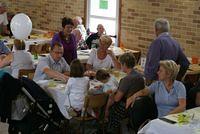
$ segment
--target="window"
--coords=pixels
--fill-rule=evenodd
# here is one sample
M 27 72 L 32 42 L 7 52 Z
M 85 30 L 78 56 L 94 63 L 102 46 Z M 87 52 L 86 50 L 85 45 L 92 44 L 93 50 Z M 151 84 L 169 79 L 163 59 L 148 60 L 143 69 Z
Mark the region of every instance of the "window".
M 97 28 L 96 30 L 98 24 L 102 24 L 104 26 L 107 35 L 115 36 L 116 38 L 112 38 L 115 43 L 116 47 L 117 46 L 118 36 L 117 38 L 118 33 L 118 25 L 119 7 L 119 0 L 87 0 L 88 9 L 87 12 L 87 27 L 91 29 L 89 30 L 92 32 L 97 32 Z

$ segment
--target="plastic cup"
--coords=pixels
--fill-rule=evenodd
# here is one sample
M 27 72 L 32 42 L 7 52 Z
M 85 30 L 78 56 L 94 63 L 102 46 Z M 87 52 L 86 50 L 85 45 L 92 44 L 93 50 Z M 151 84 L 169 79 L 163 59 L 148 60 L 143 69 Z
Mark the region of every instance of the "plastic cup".
M 198 57 L 193 56 L 192 59 L 192 64 L 198 64 Z

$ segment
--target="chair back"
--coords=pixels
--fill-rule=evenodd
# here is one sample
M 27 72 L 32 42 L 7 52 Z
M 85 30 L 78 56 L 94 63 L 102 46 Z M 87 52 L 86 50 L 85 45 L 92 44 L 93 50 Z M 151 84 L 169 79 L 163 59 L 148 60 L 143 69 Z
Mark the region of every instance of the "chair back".
M 33 44 L 29 46 L 29 52 L 32 54 L 45 54 L 50 52 L 50 44 Z
M 139 63 L 141 56 L 141 51 L 137 51 L 139 52 L 131 52 L 134 54 L 136 61 L 137 65 Z
M 138 98 L 137 98 L 132 108 L 129 109 L 129 119 L 131 127 L 133 128 L 135 132 L 137 132 L 139 128 L 145 121 L 149 119 L 153 119 L 157 117 L 157 109 L 156 105 L 153 100 L 153 99 L 148 96 L 143 96 Z
M 30 79 L 33 79 L 35 71 L 35 69 L 20 69 L 19 71 L 18 78 L 20 78 L 24 76 Z
M 84 107 L 86 108 L 99 109 L 106 105 L 107 104 L 108 94 L 104 93 L 103 94 L 91 95 L 87 95 L 85 98 Z
M 41 44 L 41 48 L 42 46 L 40 54 L 46 54 L 50 52 L 50 44 Z

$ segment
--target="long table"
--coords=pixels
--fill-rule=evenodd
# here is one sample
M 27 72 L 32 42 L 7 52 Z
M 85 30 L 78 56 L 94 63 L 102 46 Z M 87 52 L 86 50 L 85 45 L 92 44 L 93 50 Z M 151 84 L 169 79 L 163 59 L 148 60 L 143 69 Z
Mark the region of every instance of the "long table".
M 160 119 L 156 119 L 151 121 L 142 128 L 138 133 L 139 134 L 199 134 L 200 132 L 200 107 L 198 107 L 186 111 L 182 113 L 169 115 L 164 117 L 165 118 L 171 121 L 174 121 L 178 123 L 172 124 L 170 123 L 162 120 Z M 188 116 L 188 123 L 183 124 L 179 123 L 178 118 L 179 114 L 180 115 L 183 114 L 186 116 Z
M 41 80 L 36 83 L 39 84 L 44 90 L 48 94 L 52 97 L 58 106 L 60 110 L 64 117 L 69 118 L 70 118 L 70 117 L 67 112 L 64 106 L 64 104 L 66 97 L 65 91 L 66 83 L 60 82 L 61 81 L 47 80 Z M 120 71 L 121 70 L 116 71 L 118 70 L 112 70 L 114 71 L 110 71 L 113 76 L 119 81 L 121 78 L 125 77 L 126 74 Z
M 29 46 L 32 45 L 43 44 L 47 44 L 47 43 L 49 44 L 51 42 L 52 38 L 46 37 L 45 38 L 43 34 L 38 34 L 36 35 L 30 35 L 30 39 L 25 39 L 24 41 L 26 45 L 25 49 L 28 50 L 29 50 Z M 9 47 L 13 46 L 14 42 L 14 38 L 11 38 L 7 36 L 5 37 L 4 37 L 0 40 L 3 40 L 5 45 L 9 46 Z
M 112 50 L 115 56 L 118 57 L 125 53 L 126 52 L 132 52 L 133 54 L 136 53 L 140 53 L 140 51 L 133 50 L 127 49 L 123 49 L 119 47 L 113 46 L 112 46 L 108 49 L 111 50 Z M 82 63 L 87 63 L 87 61 L 89 57 L 91 50 L 79 50 L 77 52 L 78 58 L 78 60 L 79 58 Z
M 58 106 L 59 110 L 60 110 L 64 117 L 68 118 L 69 116 L 64 106 L 65 98 L 66 98 L 65 91 L 66 84 L 61 82 L 50 80 L 41 80 L 36 83 L 39 84 L 45 91 L 48 94 L 52 97 Z

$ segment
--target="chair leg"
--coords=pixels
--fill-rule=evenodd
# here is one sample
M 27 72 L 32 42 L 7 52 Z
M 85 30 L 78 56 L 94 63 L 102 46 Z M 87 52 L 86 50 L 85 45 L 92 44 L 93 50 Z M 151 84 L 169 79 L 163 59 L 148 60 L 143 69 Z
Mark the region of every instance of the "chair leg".
M 85 132 L 85 121 L 84 120 L 80 122 L 82 123 L 80 124 L 81 126 L 81 134 L 84 134 Z

